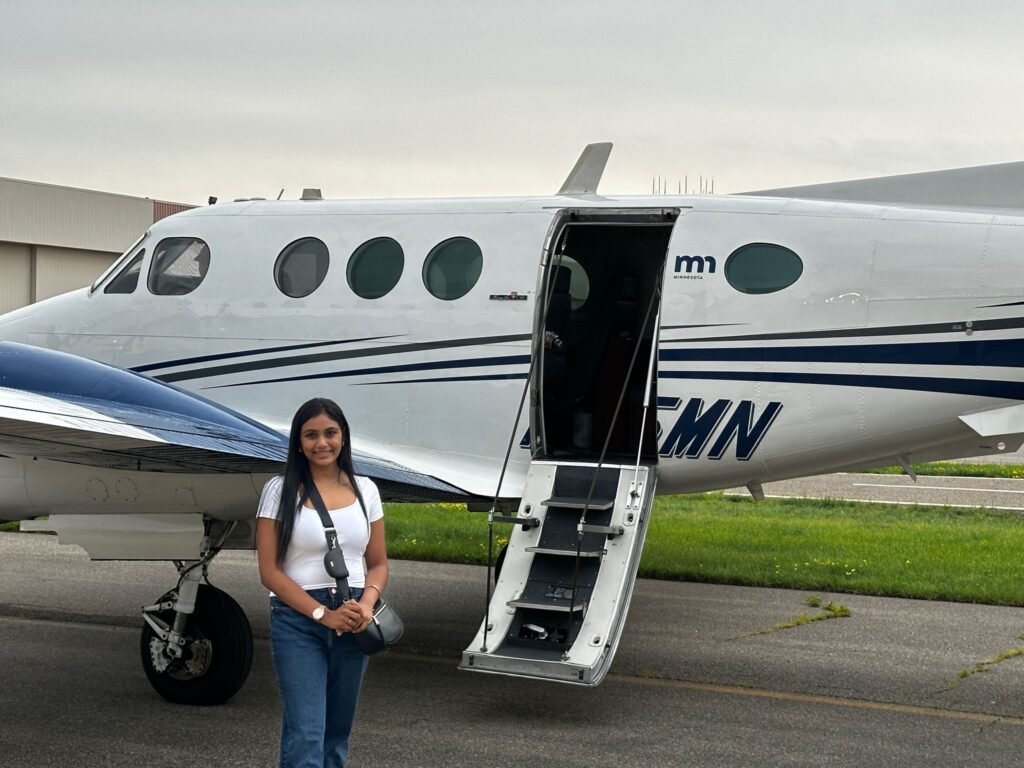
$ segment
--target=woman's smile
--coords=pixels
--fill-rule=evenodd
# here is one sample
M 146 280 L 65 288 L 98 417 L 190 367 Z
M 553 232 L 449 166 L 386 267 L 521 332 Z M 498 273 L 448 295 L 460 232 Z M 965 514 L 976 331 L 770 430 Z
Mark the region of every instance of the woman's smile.
M 305 421 L 301 429 L 301 445 L 303 453 L 311 463 L 318 465 L 328 465 L 337 462 L 343 443 L 342 431 L 340 425 L 324 413 Z

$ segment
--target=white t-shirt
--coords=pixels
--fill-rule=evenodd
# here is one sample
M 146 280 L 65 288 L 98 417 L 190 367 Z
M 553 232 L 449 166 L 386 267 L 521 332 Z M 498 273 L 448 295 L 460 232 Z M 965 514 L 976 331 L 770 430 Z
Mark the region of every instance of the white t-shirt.
M 323 524 L 316 510 L 303 506 L 299 507 L 296 495 L 297 511 L 290 543 L 282 565 L 285 574 L 306 590 L 336 586 L 336 580 L 326 572 L 323 561 L 328 549 Z M 369 523 L 383 518 L 383 510 L 377 486 L 368 478 L 357 475 L 355 479 L 366 506 L 366 517 L 357 501 L 346 507 L 328 511 L 333 521 L 349 573 L 348 582 L 351 587 L 365 587 L 365 570 L 363 556 L 369 540 Z M 265 484 L 258 508 L 258 516 L 276 520 L 283 486 L 283 476 L 276 476 Z

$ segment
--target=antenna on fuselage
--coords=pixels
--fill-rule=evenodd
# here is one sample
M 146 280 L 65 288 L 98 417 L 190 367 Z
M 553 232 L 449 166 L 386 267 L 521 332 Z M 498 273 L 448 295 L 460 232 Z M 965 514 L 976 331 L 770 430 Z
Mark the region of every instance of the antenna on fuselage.
M 558 192 L 559 195 L 595 195 L 613 146 L 611 142 L 588 144 L 581 154 L 574 167 Z

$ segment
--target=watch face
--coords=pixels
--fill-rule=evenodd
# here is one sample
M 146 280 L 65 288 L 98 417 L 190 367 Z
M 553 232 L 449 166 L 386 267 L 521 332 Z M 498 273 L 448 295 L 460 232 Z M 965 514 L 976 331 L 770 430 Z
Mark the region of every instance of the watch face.
M 320 606 L 313 610 L 312 616 L 315 620 L 320 621 L 323 617 L 326 611 L 325 606 Z

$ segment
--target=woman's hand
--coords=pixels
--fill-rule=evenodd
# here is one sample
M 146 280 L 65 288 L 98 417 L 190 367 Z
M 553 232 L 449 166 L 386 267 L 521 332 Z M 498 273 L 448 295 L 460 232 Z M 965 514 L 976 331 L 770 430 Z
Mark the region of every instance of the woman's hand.
M 351 631 L 358 633 L 364 631 L 371 621 L 373 616 L 372 606 L 369 606 L 362 602 L 353 601 L 351 603 L 359 613 L 358 626 Z
M 335 630 L 339 636 L 345 632 L 362 632 L 372 618 L 372 612 L 370 608 L 354 600 L 350 599 L 334 610 L 327 611 L 322 623 Z

